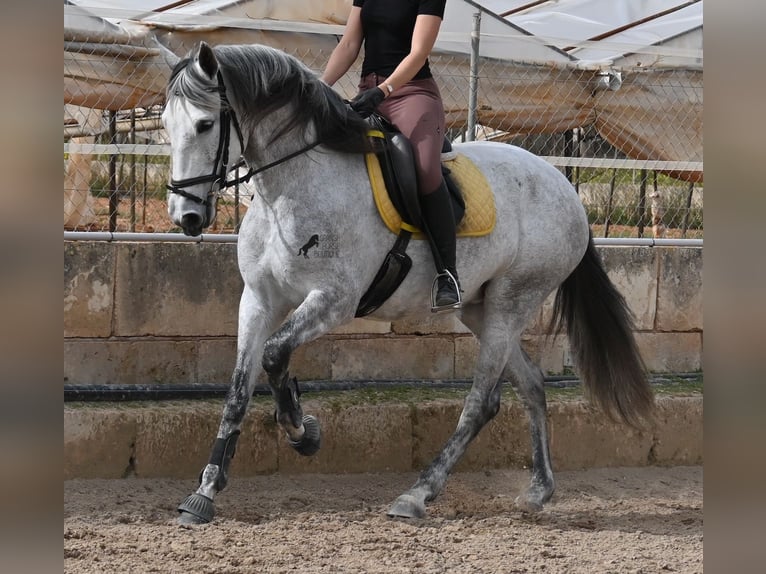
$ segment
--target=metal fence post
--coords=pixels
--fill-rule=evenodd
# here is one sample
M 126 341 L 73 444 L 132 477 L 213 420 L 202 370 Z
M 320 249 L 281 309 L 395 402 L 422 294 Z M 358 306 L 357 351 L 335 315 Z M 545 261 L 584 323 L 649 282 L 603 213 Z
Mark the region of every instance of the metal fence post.
M 132 153 L 129 157 L 130 173 L 129 181 L 130 205 L 130 230 L 131 232 L 135 231 L 136 225 L 136 156 Z M 136 144 L 136 110 L 132 108 L 130 116 L 130 144 Z
M 112 232 L 116 231 L 119 205 L 118 186 L 116 170 L 117 166 L 117 154 L 110 152 L 108 163 L 109 191 L 109 231 Z M 108 112 L 109 124 L 109 143 L 115 145 L 117 141 L 116 112 L 111 110 Z
M 475 130 L 477 114 L 478 84 L 478 70 L 479 54 L 480 34 L 481 12 L 477 11 L 473 16 L 473 26 L 471 34 L 470 73 L 469 80 L 469 94 L 468 111 L 467 130 L 466 141 L 475 141 Z
M 638 208 L 638 220 L 637 224 L 638 230 L 638 236 L 639 238 L 643 237 L 646 218 L 646 189 L 648 174 L 646 169 L 641 169 L 640 173 L 639 196 L 637 210 Z

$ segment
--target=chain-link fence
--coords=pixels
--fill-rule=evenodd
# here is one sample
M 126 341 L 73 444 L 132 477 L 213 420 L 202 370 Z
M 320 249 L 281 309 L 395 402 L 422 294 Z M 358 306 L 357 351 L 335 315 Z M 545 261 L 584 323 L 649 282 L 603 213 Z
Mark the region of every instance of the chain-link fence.
M 480 58 L 472 68 L 469 54 L 434 53 L 431 64 L 445 101 L 451 140 L 486 139 L 516 144 L 544 157 L 565 173 L 581 196 L 596 237 L 637 237 L 702 238 L 702 74 L 693 70 L 622 70 L 621 75 L 592 71 Z M 159 121 L 162 109 L 163 89 L 171 70 L 158 48 L 144 45 L 128 49 L 110 44 L 109 38 L 65 38 L 65 67 L 64 230 L 162 232 L 178 231 L 167 217 L 165 185 L 169 175 L 168 141 Z M 246 212 L 252 189 L 246 183 L 221 197 L 216 223 L 208 232 L 235 233 Z M 318 48 L 300 46 L 288 51 L 319 73 L 324 67 L 336 38 L 329 37 L 330 43 Z M 347 98 L 356 92 L 360 61 L 334 87 Z M 172 46 L 172 52 L 182 56 L 194 44 Z M 469 109 L 473 89 L 476 106 Z

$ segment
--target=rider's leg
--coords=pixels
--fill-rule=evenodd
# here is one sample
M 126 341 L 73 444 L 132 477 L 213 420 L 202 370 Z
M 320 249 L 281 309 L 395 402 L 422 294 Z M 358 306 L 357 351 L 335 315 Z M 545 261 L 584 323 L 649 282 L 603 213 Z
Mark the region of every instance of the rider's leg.
M 445 126 L 444 110 L 438 86 L 433 78 L 414 80 L 397 90 L 380 105 L 379 109 L 410 141 L 415 159 L 422 214 L 430 237 L 437 269 L 437 292 L 434 298 L 433 311 L 458 307 L 460 302 L 455 261 L 455 224 L 450 194 L 444 181 L 441 169 L 441 151 L 444 140 Z M 445 268 L 453 277 L 444 272 Z
M 437 310 L 458 307 L 461 301 L 459 290 L 458 274 L 456 268 L 456 226 L 452 207 L 451 196 L 443 179 L 441 184 L 433 193 L 420 195 L 420 203 L 425 224 L 436 250 L 434 255 L 438 272 L 437 283 L 437 289 L 434 300 L 433 310 Z

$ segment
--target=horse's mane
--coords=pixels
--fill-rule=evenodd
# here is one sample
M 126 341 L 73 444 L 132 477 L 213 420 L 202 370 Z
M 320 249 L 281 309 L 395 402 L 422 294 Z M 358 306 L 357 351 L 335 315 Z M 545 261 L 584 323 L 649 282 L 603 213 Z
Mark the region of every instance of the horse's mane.
M 243 126 L 254 125 L 274 111 L 286 105 L 291 115 L 272 136 L 272 141 L 296 127 L 313 123 L 318 140 L 325 146 L 340 152 L 360 153 L 372 150 L 367 136 L 368 124 L 345 104 L 339 95 L 322 81 L 306 66 L 296 58 L 276 49 L 261 45 L 223 45 L 212 48 L 228 87 L 227 96 L 236 101 L 239 120 Z M 180 96 L 205 109 L 215 109 L 219 102 L 216 84 L 199 72 L 196 67 L 189 65 L 191 58 L 185 58 L 176 65 L 169 81 L 167 92 L 169 98 Z

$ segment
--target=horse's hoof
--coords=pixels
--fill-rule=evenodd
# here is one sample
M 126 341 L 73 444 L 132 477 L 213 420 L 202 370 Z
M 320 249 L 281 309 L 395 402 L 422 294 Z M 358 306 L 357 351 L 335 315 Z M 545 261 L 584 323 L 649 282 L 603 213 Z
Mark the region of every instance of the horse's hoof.
M 405 494 L 398 497 L 396 501 L 392 505 L 387 512 L 388 517 L 393 517 L 417 519 L 424 518 L 426 513 L 425 505 L 419 501 L 412 495 Z
M 520 510 L 524 512 L 531 513 L 537 513 L 543 511 L 543 504 L 524 495 L 521 495 L 516 498 L 514 502 L 516 507 Z
M 321 431 L 318 419 L 311 415 L 304 415 L 302 420 L 304 427 L 304 434 L 302 438 L 296 441 L 288 439 L 291 446 L 300 454 L 306 456 L 311 456 L 318 452 L 321 446 Z
M 182 502 L 177 509 L 179 513 L 178 523 L 185 525 L 204 524 L 208 523 L 213 519 L 215 512 L 212 499 L 197 493 L 193 493 Z

